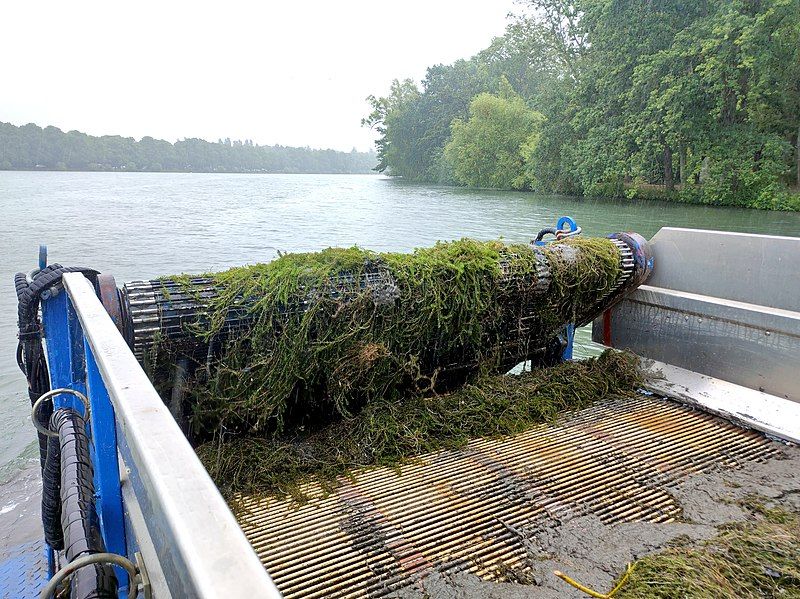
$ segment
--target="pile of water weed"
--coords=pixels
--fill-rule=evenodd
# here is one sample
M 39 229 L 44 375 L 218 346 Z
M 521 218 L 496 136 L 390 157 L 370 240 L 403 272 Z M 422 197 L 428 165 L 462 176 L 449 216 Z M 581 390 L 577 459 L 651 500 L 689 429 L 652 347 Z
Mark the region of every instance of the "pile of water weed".
M 186 384 L 194 438 L 206 438 L 222 430 L 242 433 L 281 432 L 311 423 L 349 416 L 374 400 L 393 401 L 405 395 L 443 392 L 481 374 L 502 372 L 550 344 L 566 322 L 584 322 L 596 312 L 600 301 L 614 286 L 620 273 L 619 253 L 609 239 L 574 239 L 535 249 L 526 244 L 510 244 L 463 239 L 416 250 L 411 254 L 377 253 L 357 248 L 331 248 L 320 252 L 285 255 L 271 262 L 209 275 L 218 291 L 200 318 L 188 328 L 194 336 L 218 347 L 212 360 L 203 355 Z M 247 313 L 250 325 L 239 334 L 224 338 L 225 319 L 232 313 Z M 154 363 L 174 364 L 176 358 L 167 342 L 151 351 Z
M 299 489 L 303 483 L 314 481 L 327 485 L 334 484 L 336 478 L 361 467 L 379 465 L 396 465 L 419 455 L 439 450 L 462 448 L 471 438 L 484 437 L 494 438 L 519 433 L 538 423 L 551 422 L 562 412 L 583 408 L 599 400 L 633 393 L 642 382 L 637 358 L 631 354 L 608 350 L 598 357 L 512 375 L 484 376 L 452 393 L 430 396 L 419 395 L 399 401 L 378 398 L 356 415 L 343 418 L 317 430 L 279 437 L 271 435 L 226 438 L 222 436 L 197 448 L 200 459 L 223 494 L 230 499 L 236 495 L 290 494 L 302 499 Z
M 631 598 L 644 599 L 699 598 L 737 599 L 770 597 L 787 599 L 800 597 L 800 514 L 782 509 L 761 509 L 754 520 L 723 525 L 718 535 L 697 547 L 677 547 L 636 560 L 627 580 L 618 593 L 614 595 L 617 599 Z

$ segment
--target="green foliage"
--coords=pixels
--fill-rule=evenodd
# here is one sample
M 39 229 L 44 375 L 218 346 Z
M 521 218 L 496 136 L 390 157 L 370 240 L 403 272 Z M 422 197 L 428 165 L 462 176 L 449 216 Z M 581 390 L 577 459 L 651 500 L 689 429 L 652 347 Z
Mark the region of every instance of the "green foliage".
M 429 68 L 419 90 L 414 86 L 415 93 L 403 94 L 404 102 L 396 102 L 398 82 L 394 82 L 389 96 L 384 98 L 368 97 L 374 112 L 362 123 L 376 129 L 381 135 L 376 144 L 379 152 L 384 148 L 392 148 L 387 154 L 387 161 L 379 163 L 377 169 L 414 181 L 453 183 L 452 174 L 443 156 L 444 149 L 451 136 L 451 125 L 454 119 L 468 120 L 471 99 L 482 92 L 497 93 L 504 78 L 527 99 L 546 92 L 550 77 L 557 77 L 557 61 L 528 21 L 519 21 L 509 27 L 507 34 L 494 40 L 488 48 L 469 60 L 460 60 L 450 65 L 436 65 Z M 389 107 L 386 112 L 378 111 L 377 127 L 374 118 L 376 105 Z M 407 81 L 402 85 L 413 86 L 413 82 Z
M 781 510 L 764 510 L 758 520 L 725 525 L 716 537 L 696 548 L 678 547 L 638 560 L 625 584 L 615 597 L 637 599 L 705 598 L 734 599 L 770 597 L 798 598 L 800 593 L 800 517 L 795 513 Z
M 800 186 L 800 0 L 704 0 L 700 2 L 631 0 L 609 2 L 605 0 L 523 0 L 524 14 L 516 17 L 502 37 L 495 39 L 487 50 L 466 61 L 431 69 L 420 93 L 406 106 L 401 119 L 387 113 L 385 138 L 418 140 L 401 146 L 386 164 L 391 173 L 400 164 L 397 173 L 416 180 L 441 181 L 441 155 L 448 142 L 460 145 L 470 99 L 481 94 L 496 94 L 505 76 L 526 102 L 544 115 L 539 142 L 524 154 L 526 184 L 542 190 L 588 195 L 630 197 L 632 180 L 662 186 L 661 198 L 695 202 L 777 209 L 793 209 L 798 203 L 788 186 Z M 512 187 L 509 177 L 486 178 L 483 163 L 473 161 L 454 179 L 461 184 Z M 482 150 L 473 146 L 468 156 L 493 153 L 490 139 Z M 452 140 L 444 132 L 456 118 Z M 440 87 L 446 79 L 447 95 L 442 97 Z
M 393 80 L 389 97 L 380 97 L 370 96 L 366 99 L 372 107 L 372 111 L 366 118 L 362 119 L 361 124 L 375 130 L 380 136 L 376 142 L 378 164 L 372 169 L 382 173 L 388 169 L 390 159 L 395 169 L 403 170 L 402 162 L 403 156 L 409 153 L 406 148 L 393 146 L 391 136 L 396 128 L 393 124 L 390 131 L 389 125 L 396 122 L 402 115 L 407 105 L 415 100 L 420 94 L 413 80 L 407 79 L 403 81 Z M 402 144 L 403 140 L 399 139 L 397 143 Z
M 735 205 L 768 208 L 772 198 L 785 191 L 785 186 L 780 184 L 788 172 L 788 159 L 791 154 L 791 148 L 787 142 L 775 136 L 755 134 L 746 127 L 734 127 L 724 134 L 730 137 L 710 147 L 708 151 L 708 167 L 705 183 L 695 189 L 702 203 Z M 758 155 L 757 161 L 753 158 L 747 159 Z
M 227 140 L 212 143 L 199 139 L 184 139 L 174 144 L 144 136 L 140 141 L 118 136 L 91 136 L 75 131 L 65 133 L 54 127 L 41 128 L 33 124 L 17 127 L 8 123 L 0 123 L 0 166 L 3 170 L 20 169 L 115 171 L 154 171 L 289 173 L 368 173 L 374 161 L 375 153 L 345 152 L 276 146 L 258 146 L 247 140 L 243 142 Z
M 216 280 L 217 296 L 189 331 L 209 342 L 219 336 L 228 313 L 247 310 L 252 324 L 248 330 L 224 341 L 217 357 L 208 365 L 204 356 L 186 390 L 194 410 L 193 430 L 198 438 L 218 431 L 277 432 L 356 413 L 361 407 L 379 399 L 395 400 L 409 393 L 435 393 L 454 387 L 476 373 L 506 370 L 547 345 L 567 322 L 584 322 L 596 312 L 599 301 L 613 287 L 619 274 L 619 253 L 608 239 L 574 239 L 535 249 L 529 245 L 463 240 L 419 249 L 410 254 L 376 253 L 357 248 L 324 250 L 316 253 L 286 255 L 272 262 L 209 275 Z M 167 340 L 153 349 L 151 363 L 174 363 Z M 547 267 L 551 283 L 544 297 L 537 285 L 541 269 Z
M 378 142 L 378 149 L 385 148 L 386 162 L 377 167 L 383 171 L 387 166 L 389 173 L 414 181 L 449 182 L 449 174 L 442 158 L 443 148 L 450 136 L 450 124 L 455 117 L 466 117 L 468 105 L 472 97 L 485 87 L 485 76 L 473 61 L 458 61 L 450 66 L 438 65 L 430 68 L 422 84 L 423 92 L 419 92 L 413 82 L 407 80 L 401 84 L 394 81 L 389 98 L 372 99 L 373 107 L 376 102 L 389 108 L 381 117 L 380 126 L 385 133 Z
M 432 396 L 416 395 L 401 401 L 379 398 L 355 415 L 346 417 L 313 431 L 297 431 L 291 436 L 253 436 L 231 439 L 218 438 L 199 447 L 198 454 L 217 485 L 227 497 L 232 498 L 237 494 L 291 493 L 300 498 L 299 485 L 316 479 L 327 485 L 337 477 L 360 467 L 376 465 L 394 465 L 419 455 L 443 449 L 458 449 L 474 437 L 500 437 L 520 433 L 536 423 L 551 422 L 564 411 L 579 409 L 605 398 L 632 393 L 641 382 L 636 357 L 630 354 L 608 351 L 597 358 L 530 371 L 519 375 L 485 376 L 453 393 Z
M 487 187 L 505 189 L 525 189 L 531 185 L 530 173 L 526 172 L 526 161 L 535 152 L 544 116 L 528 108 L 523 99 L 514 93 L 507 80 L 503 79 L 504 87 L 499 95 L 484 93 L 478 95 L 471 101 L 469 109 L 470 117 L 466 122 L 456 118 L 452 123 L 452 138 L 444 150 L 444 156 L 452 170 L 454 178 L 460 184 L 475 187 Z

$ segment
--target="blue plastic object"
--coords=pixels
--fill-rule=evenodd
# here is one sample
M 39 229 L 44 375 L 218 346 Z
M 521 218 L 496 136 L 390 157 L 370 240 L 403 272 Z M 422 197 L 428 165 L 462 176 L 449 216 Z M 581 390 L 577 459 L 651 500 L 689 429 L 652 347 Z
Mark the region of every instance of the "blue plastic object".
M 566 361 L 567 360 L 573 360 L 573 349 L 575 330 L 575 325 L 572 323 L 565 325 L 564 336 L 567 343 L 564 350 L 562 354 L 562 359 Z
M 556 227 L 549 227 L 541 230 L 532 243 L 537 246 L 543 246 L 550 242 L 543 239 L 547 235 L 553 235 L 556 241 L 568 237 L 572 237 L 581 234 L 582 230 L 572 218 L 568 216 L 562 216 L 557 222 Z
M 573 218 L 568 216 L 562 216 L 557 222 L 557 229 L 561 231 L 565 231 L 565 225 L 569 225 L 569 231 L 575 232 L 579 230 L 578 226 Z

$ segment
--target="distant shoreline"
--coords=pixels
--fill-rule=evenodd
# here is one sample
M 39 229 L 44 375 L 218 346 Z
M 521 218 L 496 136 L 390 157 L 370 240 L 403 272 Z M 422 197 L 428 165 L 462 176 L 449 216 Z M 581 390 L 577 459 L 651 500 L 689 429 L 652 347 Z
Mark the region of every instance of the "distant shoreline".
M 186 138 L 172 143 L 146 136 L 139 139 L 114 135 L 92 136 L 76 131 L 64 132 L 52 125 L 42 128 L 32 123 L 21 126 L 0 122 L 0 170 L 15 171 L 130 172 L 171 172 L 266 174 L 369 174 L 378 162 L 375 152 L 360 152 L 354 148 L 348 152 L 336 150 L 275 145 L 269 146 L 256 144 L 251 140 L 219 139 L 216 143 L 196 138 Z
M 66 172 L 73 173 L 113 173 L 152 174 L 239 174 L 254 175 L 280 174 L 293 175 L 297 174 L 320 175 L 362 175 L 379 176 L 384 174 L 371 171 L 231 171 L 191 170 L 136 170 L 114 169 L 66 169 L 44 168 L 13 168 L 11 169 L 0 169 L 0 173 L 7 172 L 49 172 L 62 173 Z

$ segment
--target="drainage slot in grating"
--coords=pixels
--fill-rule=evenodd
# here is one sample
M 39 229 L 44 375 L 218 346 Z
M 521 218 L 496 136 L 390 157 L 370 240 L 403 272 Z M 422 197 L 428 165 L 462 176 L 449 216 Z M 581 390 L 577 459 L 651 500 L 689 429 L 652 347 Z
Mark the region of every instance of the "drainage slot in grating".
M 606 523 L 630 521 L 671 522 L 682 512 L 668 489 L 688 475 L 778 455 L 777 449 L 760 434 L 741 429 L 720 419 L 662 399 L 642 396 L 603 403 L 575 414 L 554 426 L 539 426 L 514 437 L 501 440 L 474 440 L 464 450 L 433 453 L 401 469 L 377 468 L 356 474 L 355 480 L 343 479 L 341 485 L 326 498 L 316 486 L 306 490 L 312 500 L 301 506 L 288 499 L 243 499 L 240 525 L 284 597 L 382 597 L 407 586 L 433 571 L 470 571 L 487 579 L 502 578 L 497 572 L 526 565 L 527 553 L 519 528 L 581 512 L 593 513 Z

